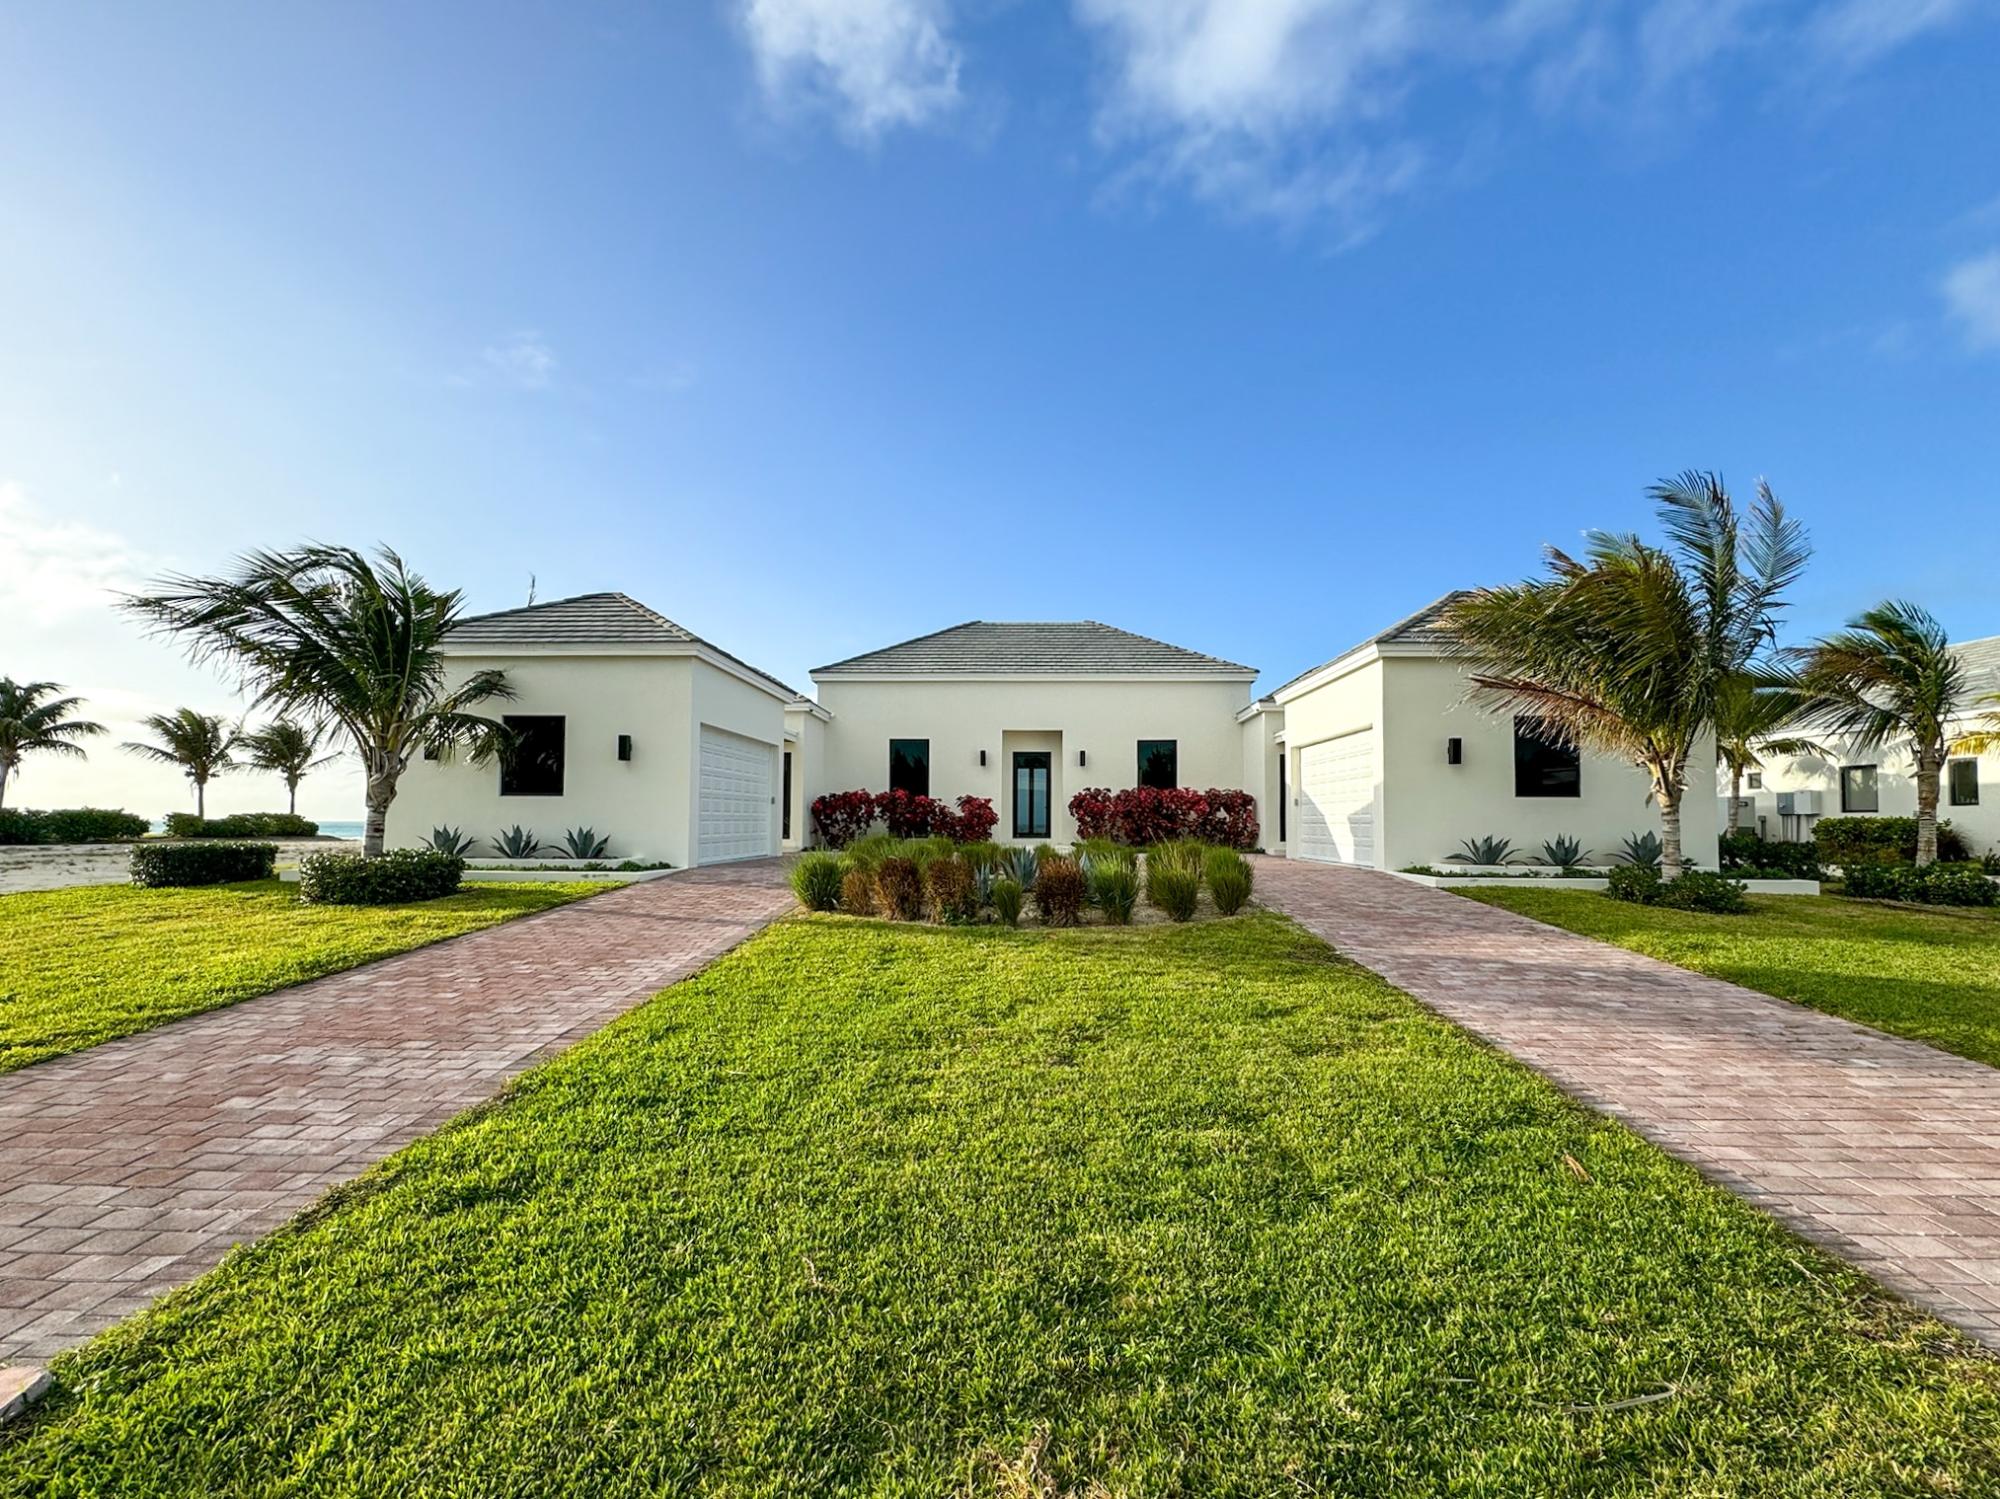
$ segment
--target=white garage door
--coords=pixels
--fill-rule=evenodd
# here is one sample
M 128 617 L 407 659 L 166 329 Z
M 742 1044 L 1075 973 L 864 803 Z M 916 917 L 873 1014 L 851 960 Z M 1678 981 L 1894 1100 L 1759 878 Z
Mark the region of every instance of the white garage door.
M 697 863 L 703 864 L 775 854 L 772 832 L 774 807 L 772 777 L 773 747 L 704 725 L 701 729 L 698 793 Z
M 1374 733 L 1371 728 L 1305 747 L 1300 756 L 1299 854 L 1306 859 L 1372 865 L 1374 861 Z

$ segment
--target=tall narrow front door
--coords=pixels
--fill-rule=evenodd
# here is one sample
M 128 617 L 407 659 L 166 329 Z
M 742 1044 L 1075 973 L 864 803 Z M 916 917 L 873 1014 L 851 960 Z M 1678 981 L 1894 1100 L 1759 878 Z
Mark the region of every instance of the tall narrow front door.
M 1048 751 L 1036 752 L 1016 752 L 1013 756 L 1014 791 L 1013 800 L 1013 837 L 1018 838 L 1046 838 L 1050 836 L 1050 788 L 1052 757 Z

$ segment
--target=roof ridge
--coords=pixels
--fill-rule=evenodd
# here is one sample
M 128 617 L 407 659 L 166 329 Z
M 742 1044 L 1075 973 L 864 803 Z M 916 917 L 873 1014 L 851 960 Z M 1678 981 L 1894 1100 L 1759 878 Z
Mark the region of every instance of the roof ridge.
M 1060 674 L 1165 675 L 1176 670 L 1256 674 L 1252 667 L 1097 620 L 968 620 L 812 668 L 813 676 L 846 672 L 905 673 L 918 676 Z
M 1457 598 L 1472 593 L 1472 589 L 1457 588 L 1448 590 L 1426 605 L 1332 657 L 1299 673 L 1273 690 L 1275 695 L 1369 647 L 1389 643 L 1400 633 Z

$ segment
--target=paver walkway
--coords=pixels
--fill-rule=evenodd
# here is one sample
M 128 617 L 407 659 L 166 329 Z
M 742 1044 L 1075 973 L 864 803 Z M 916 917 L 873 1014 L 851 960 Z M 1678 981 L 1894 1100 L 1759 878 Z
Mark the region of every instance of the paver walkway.
M 717 957 L 791 905 L 778 860 L 700 869 L 614 891 L 29 1067 L 0 1079 L 0 1364 L 43 1361 L 213 1267 L 229 1246 L 275 1228 L 325 1191 L 495 1092 L 507 1080 Z
M 2000 1070 L 1386 874 L 1260 858 L 1256 874 L 1259 897 L 1446 1017 L 1533 1067 L 1579 1100 L 1623 1122 L 1905 1296 L 1992 1346 L 2000 1346 Z

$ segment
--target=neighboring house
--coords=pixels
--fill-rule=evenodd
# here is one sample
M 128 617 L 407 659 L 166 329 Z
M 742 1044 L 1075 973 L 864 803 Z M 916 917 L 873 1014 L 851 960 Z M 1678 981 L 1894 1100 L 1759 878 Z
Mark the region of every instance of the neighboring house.
M 413 764 L 389 813 L 391 845 L 418 845 L 443 824 L 487 841 L 518 822 L 554 845 L 565 830 L 586 825 L 612 838 L 611 858 L 661 859 L 685 867 L 812 845 L 811 801 L 828 792 L 906 790 L 952 803 L 965 794 L 992 799 L 1002 842 L 1065 844 L 1075 837 L 1067 802 L 1081 788 L 1175 787 L 1244 789 L 1256 800 L 1263 847 L 1297 857 L 1387 868 L 1441 861 L 1469 837 L 1501 835 L 1525 852 L 1566 833 L 1606 860 L 1630 834 L 1658 826 L 1644 777 L 1629 765 L 1564 749 L 1467 701 L 1463 671 L 1444 656 L 1437 622 L 1453 595 L 1256 701 L 1254 668 L 1094 622 L 965 623 L 815 669 L 812 700 L 621 593 L 599 593 L 466 619 L 450 636 L 447 653 L 466 670 L 504 668 L 518 696 L 501 710 L 521 746 L 504 764 Z M 1685 847 L 1697 862 L 1712 862 L 1715 802 L 1703 793 L 1684 806 Z
M 1509 839 L 1517 853 L 1534 854 L 1544 841 L 1564 834 L 1582 840 L 1587 862 L 1607 863 L 1629 835 L 1659 828 L 1647 777 L 1629 763 L 1571 749 L 1540 737 L 1530 719 L 1499 716 L 1468 700 L 1464 669 L 1445 655 L 1440 619 L 1459 594 L 1453 593 L 1276 690 L 1271 699 L 1282 713 L 1283 777 L 1290 794 L 1286 849 L 1291 856 L 1392 868 L 1435 863 L 1459 851 L 1462 840 L 1487 836 Z M 1683 803 L 1683 846 L 1691 862 L 1713 867 L 1716 831 L 1714 802 L 1695 781 Z
M 1907 751 L 1896 746 L 1864 751 L 1838 740 L 1828 743 L 1828 757 L 1765 756 L 1764 767 L 1745 778 L 1740 827 L 1784 842 L 1809 840 L 1820 817 L 1882 815 L 1913 816 L 1916 810 L 1914 763 Z M 2000 848 L 2000 752 L 1977 757 L 1953 755 L 1941 775 L 1938 814 L 1962 835 L 1975 854 Z M 1966 669 L 1972 699 L 2000 691 L 2000 635 L 1961 643 L 1955 650 Z M 1720 818 L 1726 827 L 1729 786 L 1727 772 L 1718 772 Z M 1989 705 L 1975 702 L 1959 728 L 1968 731 Z

